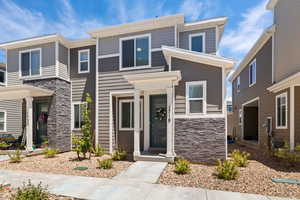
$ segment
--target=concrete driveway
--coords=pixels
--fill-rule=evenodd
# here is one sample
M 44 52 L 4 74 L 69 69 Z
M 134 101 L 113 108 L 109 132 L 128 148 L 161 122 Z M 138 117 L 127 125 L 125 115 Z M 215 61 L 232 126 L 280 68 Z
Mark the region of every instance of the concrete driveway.
M 86 199 L 99 200 L 97 199 L 106 200 L 174 200 L 283 200 L 283 198 L 276 198 L 257 195 L 228 192 L 210 190 L 193 188 L 168 186 L 121 179 L 116 180 L 112 179 L 99 178 L 75 176 L 53 174 L 37 173 L 18 171 L 0 170 L 0 183 L 8 183 L 15 187 L 20 187 L 23 182 L 28 182 L 29 178 L 33 184 L 37 184 L 41 181 L 43 185 L 48 185 L 49 191 L 54 194 Z

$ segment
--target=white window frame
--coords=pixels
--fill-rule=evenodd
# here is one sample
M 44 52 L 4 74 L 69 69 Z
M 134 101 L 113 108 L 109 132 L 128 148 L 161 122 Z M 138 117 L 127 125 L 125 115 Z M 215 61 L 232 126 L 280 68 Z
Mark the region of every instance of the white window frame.
M 75 105 L 79 105 L 79 106 L 81 110 L 81 105 L 86 104 L 87 106 L 87 102 L 72 102 L 72 107 L 71 111 L 72 111 L 71 115 L 72 123 L 72 130 L 76 130 L 79 131 L 82 129 L 80 128 L 75 128 L 74 124 L 75 116 L 75 112 L 74 107 Z M 81 127 L 81 117 L 79 114 L 79 120 L 80 126 L 78 127 Z
M 198 36 L 202 36 L 203 38 L 203 42 L 202 46 L 203 52 L 199 52 L 202 53 L 206 53 L 206 43 L 205 39 L 206 41 L 206 36 L 205 32 L 200 32 L 202 33 L 189 34 L 189 50 L 192 51 L 192 38 Z
M 6 86 L 7 79 L 6 75 L 7 77 L 7 75 L 5 70 L 0 69 L 0 73 L 4 73 L 4 82 L 0 82 L 0 85 L 5 86 Z
M 119 50 L 120 54 L 119 59 L 119 69 L 120 71 L 125 70 L 132 70 L 139 69 L 150 68 L 152 64 L 151 52 L 152 47 L 151 46 L 151 34 L 144 34 L 142 35 L 137 35 L 128 37 L 120 38 L 119 41 Z M 149 48 L 148 53 L 149 59 L 149 63 L 148 65 L 140 66 L 136 66 L 136 39 L 141 38 L 145 38 L 143 37 L 148 37 L 148 46 Z M 131 40 L 133 39 L 134 41 L 134 65 L 133 67 L 129 67 L 123 68 L 122 65 L 123 51 L 122 46 L 122 42 L 126 40 Z
M 82 49 L 84 50 L 79 50 L 78 53 L 78 73 L 80 74 L 85 73 L 89 73 L 90 71 L 90 49 Z M 81 63 L 83 62 L 88 62 L 88 69 L 85 71 L 81 70 Z M 83 61 L 80 60 L 81 56 L 80 57 L 81 53 L 83 53 L 86 52 L 88 53 L 88 59 Z
M 22 79 L 23 78 L 38 77 L 42 75 L 42 67 L 41 69 L 42 63 L 42 49 L 40 48 L 36 48 L 34 49 L 30 49 L 22 51 L 19 51 L 19 77 Z M 40 59 L 39 74 L 35 75 L 31 75 L 31 53 L 33 51 L 39 51 L 40 55 Z M 29 72 L 30 74 L 27 76 L 22 76 L 22 56 L 20 56 L 24 53 L 28 53 L 28 52 L 30 53 L 29 60 L 29 65 L 30 69 Z
M 126 128 L 122 127 L 122 107 L 123 103 L 131 103 L 130 112 L 130 124 L 133 124 L 131 123 L 132 117 L 133 114 L 134 116 L 134 113 L 131 113 L 132 109 L 132 106 L 134 106 L 134 99 L 123 99 L 119 100 L 119 130 L 122 131 L 133 131 L 134 129 L 134 127 L 130 128 Z M 143 130 L 143 126 L 144 122 L 143 123 L 144 115 L 144 108 L 143 101 L 141 98 L 140 103 L 140 122 L 141 126 L 140 129 Z
M 4 133 L 7 132 L 7 114 L 6 110 L 0 110 L 0 112 L 3 112 L 4 114 L 4 130 L 0 130 L 0 133 Z
M 288 127 L 288 97 L 287 92 L 283 92 L 285 93 L 280 94 L 275 97 L 276 98 L 276 102 L 274 103 L 276 103 L 275 107 L 276 113 L 275 111 L 276 117 L 276 129 L 287 129 Z M 281 98 L 285 98 L 286 100 L 286 112 L 285 110 L 286 116 L 285 121 L 285 125 L 286 126 L 278 125 L 278 105 L 277 107 L 278 99 Z M 281 104 L 280 106 L 282 106 Z
M 240 93 L 240 84 L 241 86 L 240 80 L 240 76 L 238 76 L 237 79 L 237 93 Z
M 238 117 L 239 121 L 239 125 L 242 126 L 243 124 L 243 109 L 239 109 L 239 119 Z
M 191 82 L 186 82 L 186 114 L 189 115 L 203 115 L 207 114 L 207 81 L 193 81 Z M 203 89 L 203 97 L 201 98 L 189 98 L 189 87 L 193 85 L 202 85 Z M 190 103 L 188 103 L 192 100 L 202 100 L 203 102 L 203 113 L 190 113 Z
M 255 58 L 249 65 L 249 87 L 250 87 L 256 84 L 257 74 L 257 63 Z M 252 77 L 255 77 L 255 81 L 254 79 L 252 83 L 251 84 L 252 79 L 251 81 L 251 74 L 253 68 L 254 70 L 254 71 L 252 75 Z M 252 67 L 253 66 L 255 67 Z

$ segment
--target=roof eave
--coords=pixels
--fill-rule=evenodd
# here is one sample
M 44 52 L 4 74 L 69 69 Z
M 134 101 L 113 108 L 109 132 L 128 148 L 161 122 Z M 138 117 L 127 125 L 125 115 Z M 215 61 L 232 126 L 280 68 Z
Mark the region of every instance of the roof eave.
M 269 39 L 273 34 L 275 31 L 276 27 L 274 24 L 273 26 L 265 30 L 253 46 L 244 58 L 240 63 L 233 74 L 232 73 L 231 77 L 228 79 L 232 82 L 241 72 L 251 60 Z
M 168 63 L 168 65 L 170 61 L 169 57 L 175 57 L 186 60 L 194 62 L 201 63 L 218 67 L 224 67 L 229 70 L 234 66 L 236 61 L 232 59 L 229 59 L 218 56 L 207 54 L 202 54 L 194 52 L 173 47 L 166 46 L 162 46 L 162 49 L 165 57 L 167 57 L 166 60 Z
M 269 0 L 269 1 L 266 6 L 266 9 L 271 10 L 273 10 L 276 6 L 279 0 Z

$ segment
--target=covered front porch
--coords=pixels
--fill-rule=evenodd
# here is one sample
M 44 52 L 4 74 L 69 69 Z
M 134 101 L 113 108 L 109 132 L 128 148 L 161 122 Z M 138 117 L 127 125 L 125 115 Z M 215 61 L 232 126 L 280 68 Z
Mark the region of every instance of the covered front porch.
M 123 91 L 110 91 L 110 151 L 113 152 L 113 149 L 121 148 L 131 153 L 134 160 L 158 160 L 172 162 L 175 156 L 176 156 L 174 148 L 174 95 L 175 87 L 181 79 L 181 74 L 177 71 L 171 72 L 163 72 L 143 74 L 125 75 L 124 77 L 129 83 L 133 85 L 134 89 Z
M 21 100 L 22 104 L 22 110 L 20 114 L 22 115 L 21 120 L 22 118 L 22 133 L 18 133 L 22 136 L 22 140 L 26 145 L 26 151 L 33 151 L 37 143 L 42 143 L 41 139 L 42 135 L 43 126 L 46 122 L 42 119 L 40 120 L 38 115 L 44 114 L 48 112 L 48 102 L 44 99 L 52 96 L 54 92 L 50 90 L 40 88 L 28 85 L 19 85 L 17 86 L 12 86 L 0 88 L 0 100 L 8 101 L 11 100 Z M 11 123 L 10 118 L 11 117 L 7 117 L 6 124 Z M 9 134 L 10 130 L 6 130 L 6 134 Z M 12 113 L 6 113 L 8 116 Z M 39 120 L 41 121 L 39 124 Z

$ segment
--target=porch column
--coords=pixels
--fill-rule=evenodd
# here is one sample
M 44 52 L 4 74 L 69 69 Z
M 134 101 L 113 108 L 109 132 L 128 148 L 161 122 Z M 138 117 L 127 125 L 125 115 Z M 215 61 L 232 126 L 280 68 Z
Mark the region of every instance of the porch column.
M 294 151 L 295 145 L 295 122 L 294 124 L 295 120 L 295 86 L 291 86 L 290 89 L 290 113 L 289 111 L 290 115 L 290 151 Z
M 26 150 L 28 151 L 32 151 L 33 149 L 33 110 L 32 106 L 33 98 L 31 97 L 27 97 L 25 98 L 26 100 Z
M 175 154 L 174 155 L 173 140 L 173 127 L 174 115 L 173 108 L 173 88 L 171 87 L 169 88 L 167 88 L 167 155 L 165 156 L 169 157 L 173 157 Z
M 134 156 L 139 156 L 140 154 L 140 90 L 136 89 L 134 93 Z

